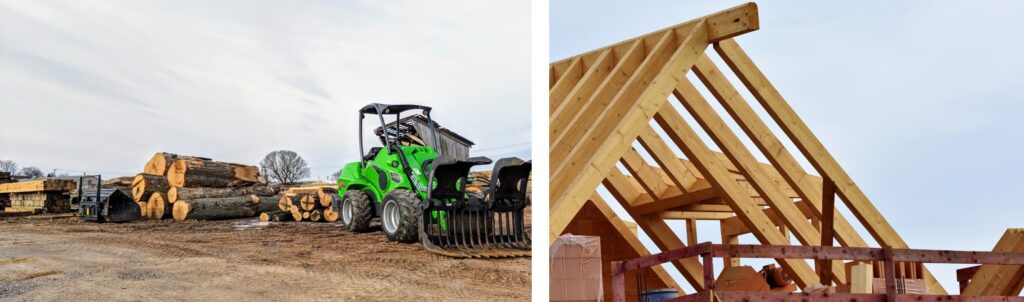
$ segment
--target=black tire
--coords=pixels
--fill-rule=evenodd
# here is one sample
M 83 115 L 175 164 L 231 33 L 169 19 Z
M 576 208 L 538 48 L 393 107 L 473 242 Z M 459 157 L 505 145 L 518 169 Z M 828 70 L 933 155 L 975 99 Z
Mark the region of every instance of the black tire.
M 365 232 L 369 230 L 369 226 L 373 216 L 373 206 L 372 201 L 365 191 L 357 190 L 350 190 L 345 193 L 342 204 L 343 209 L 346 203 L 351 205 L 351 221 L 347 222 L 341 219 L 344 227 L 353 232 Z M 339 213 L 343 215 L 345 213 Z
M 411 191 L 402 189 L 397 189 L 386 195 L 382 209 L 381 220 L 382 228 L 390 241 L 406 243 L 418 242 L 419 238 L 419 232 L 418 225 L 421 212 L 418 206 L 420 202 L 418 195 Z M 392 210 L 397 210 L 397 223 L 393 225 L 388 225 L 390 219 L 386 217 Z M 388 207 L 393 204 L 394 208 Z

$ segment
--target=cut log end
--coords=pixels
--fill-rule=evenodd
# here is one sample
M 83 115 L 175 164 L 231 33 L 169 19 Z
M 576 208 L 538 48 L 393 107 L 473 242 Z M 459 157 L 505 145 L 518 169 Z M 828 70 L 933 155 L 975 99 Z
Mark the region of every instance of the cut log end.
M 337 222 L 339 219 L 339 213 L 334 211 L 332 208 L 329 207 L 323 211 L 323 217 L 324 221 L 329 222 Z
M 172 210 L 173 214 L 172 215 L 175 221 L 181 222 L 186 220 L 188 215 L 191 210 L 191 206 L 188 201 L 179 200 L 173 204 Z
M 318 222 L 321 221 L 322 215 L 323 210 L 314 210 L 309 212 L 309 220 L 314 222 Z
M 260 222 L 267 222 L 271 221 L 271 217 L 268 212 L 264 212 L 260 214 L 259 219 Z
M 148 209 L 146 216 L 152 219 L 163 219 L 171 216 L 169 210 L 171 210 L 171 206 L 168 201 L 167 203 L 166 194 L 161 192 L 153 193 L 147 203 Z

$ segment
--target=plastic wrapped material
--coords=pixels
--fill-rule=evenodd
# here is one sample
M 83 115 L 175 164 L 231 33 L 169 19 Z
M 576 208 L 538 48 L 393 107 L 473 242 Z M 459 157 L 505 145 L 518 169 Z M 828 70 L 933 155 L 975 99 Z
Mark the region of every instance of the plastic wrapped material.
M 551 247 L 550 254 L 550 301 L 603 301 L 602 273 L 600 237 L 566 234 L 559 237 Z

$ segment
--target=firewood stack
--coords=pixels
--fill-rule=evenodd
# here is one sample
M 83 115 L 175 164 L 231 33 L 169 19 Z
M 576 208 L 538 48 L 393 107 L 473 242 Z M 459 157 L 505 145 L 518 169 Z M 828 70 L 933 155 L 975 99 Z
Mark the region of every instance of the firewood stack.
M 136 175 L 131 184 L 132 196 L 142 209 L 143 216 L 152 219 L 173 218 L 178 221 L 189 219 L 226 219 L 252 217 L 261 212 L 276 208 L 276 191 L 267 185 L 266 179 L 260 175 L 257 167 L 239 164 L 215 161 L 209 158 L 193 156 L 186 156 L 162 152 L 158 152 L 146 163 L 142 173 Z
M 278 199 L 276 210 L 261 213 L 260 220 L 264 222 L 271 221 L 279 222 L 286 221 L 337 222 L 341 215 L 334 210 L 333 203 L 338 200 L 337 188 L 332 186 L 317 186 L 315 187 L 297 187 L 291 188 Z

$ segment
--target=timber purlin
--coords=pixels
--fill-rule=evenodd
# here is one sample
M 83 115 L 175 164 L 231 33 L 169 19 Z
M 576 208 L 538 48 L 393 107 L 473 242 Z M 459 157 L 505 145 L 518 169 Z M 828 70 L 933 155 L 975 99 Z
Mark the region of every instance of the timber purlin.
M 785 246 L 796 240 L 802 246 L 830 249 L 837 241 L 839 248 L 891 247 L 894 251 L 909 249 L 907 244 L 736 41 L 735 37 L 760 29 L 756 4 L 748 3 L 554 62 L 550 64 L 549 105 L 551 169 L 550 217 L 552 237 L 574 227 L 574 217 L 586 203 L 618 203 L 661 251 L 682 249 L 696 242 L 697 220 L 718 221 L 724 243 L 741 250 L 737 236 L 750 233 L 763 246 Z M 849 282 L 840 259 L 823 258 L 816 271 L 803 260 L 776 259 L 801 288 L 814 284 L 842 286 Z M 1006 270 L 984 269 L 973 283 L 987 292 L 1019 294 L 1024 278 L 1024 271 L 1018 273 L 1018 279 L 993 277 Z M 703 290 L 713 280 L 697 258 L 681 258 L 671 262 L 694 289 Z M 925 267 L 922 274 L 930 294 L 946 296 L 947 292 Z M 687 219 L 685 242 L 666 222 L 675 219 Z M 726 255 L 726 266 L 739 266 L 741 257 Z M 874 241 L 868 242 L 854 227 L 855 223 L 863 227 Z M 854 215 L 847 217 L 836 209 L 839 201 Z M 619 230 L 619 235 L 633 242 L 639 235 Z M 1024 244 L 1024 237 L 996 247 Z M 812 172 L 804 168 L 797 156 L 809 162 Z M 734 85 L 725 73 L 732 73 L 740 83 Z M 755 100 L 745 100 L 744 88 Z M 719 57 L 725 66 L 718 67 L 714 57 Z M 704 87 L 711 94 L 706 98 L 699 87 Z M 768 114 L 763 120 L 756 105 Z M 686 75 L 692 71 L 697 79 L 692 81 Z M 776 135 L 772 123 L 785 135 Z M 724 114 L 715 108 L 714 101 L 724 109 Z M 768 162 L 758 162 L 758 153 Z

